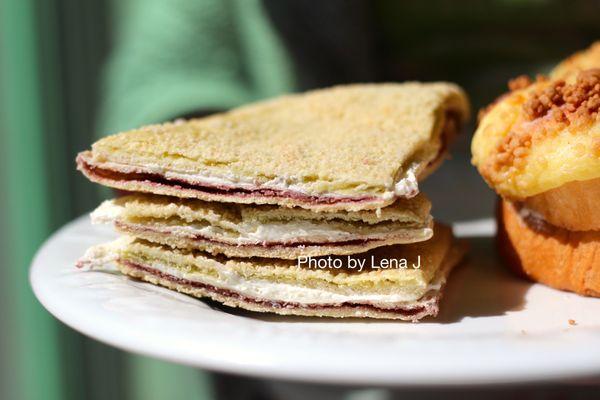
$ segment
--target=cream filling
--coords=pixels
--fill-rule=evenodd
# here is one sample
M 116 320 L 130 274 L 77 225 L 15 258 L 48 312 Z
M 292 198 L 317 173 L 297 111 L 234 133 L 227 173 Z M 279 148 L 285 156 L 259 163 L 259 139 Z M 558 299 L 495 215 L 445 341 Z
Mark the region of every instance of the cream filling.
M 416 171 L 419 165 L 414 163 L 405 171 L 405 176 L 396 183 L 394 187 L 394 194 L 399 197 L 411 198 L 415 196 L 419 193 L 419 189 L 418 182 L 416 175 Z
M 303 240 L 335 242 L 356 239 L 362 237 L 349 232 L 330 229 L 325 225 L 319 225 L 305 221 L 296 221 L 298 222 L 278 223 L 270 223 L 256 224 L 244 223 L 237 226 L 236 232 L 239 236 L 235 239 L 237 244 L 257 244 L 267 242 L 273 242 L 282 243 Z M 177 226 L 177 230 L 194 235 L 199 234 L 203 236 L 215 238 L 221 238 L 226 237 L 226 232 L 221 228 L 213 226 L 207 226 L 199 228 L 192 226 Z
M 428 291 L 439 291 L 445 282 L 445 274 L 438 274 L 434 280 L 428 284 L 415 285 L 408 287 L 398 287 L 395 293 L 388 294 L 366 293 L 341 293 L 322 289 L 305 287 L 286 283 L 257 280 L 250 280 L 238 274 L 233 270 L 221 264 L 216 269 L 219 277 L 213 277 L 193 272 L 185 272 L 177 268 L 165 265 L 159 262 L 152 262 L 149 267 L 178 278 L 209 285 L 237 293 L 247 297 L 270 301 L 285 302 L 292 302 L 308 304 L 340 304 L 345 302 L 383 305 L 389 307 L 406 305 L 404 303 L 419 301 Z
M 278 224 L 262 224 L 253 230 L 244 231 L 242 226 L 237 232 L 239 236 L 232 238 L 223 228 L 211 226 L 195 227 L 196 226 L 153 224 L 152 227 L 159 231 L 167 229 L 168 233 L 195 238 L 199 235 L 211 239 L 227 242 L 232 242 L 236 245 L 271 243 L 286 243 L 305 242 L 307 245 L 311 243 L 333 243 L 354 240 L 385 240 L 402 234 L 411 239 L 427 240 L 433 235 L 433 231 L 430 227 L 420 228 L 409 228 L 362 234 L 357 234 L 345 231 L 329 229 L 296 223 Z M 142 228 L 149 225 L 133 224 Z
M 217 288 L 231 291 L 248 297 L 270 301 L 303 303 L 308 304 L 338 304 L 346 302 L 370 304 L 386 307 L 402 306 L 419 300 L 428 292 L 441 290 L 446 281 L 448 267 L 440 266 L 433 280 L 428 283 L 424 282 L 409 286 L 397 286 L 394 293 L 383 294 L 359 292 L 334 292 L 329 290 L 307 287 L 280 282 L 273 282 L 259 279 L 251 280 L 239 274 L 233 269 L 213 260 L 213 268 L 217 273 L 216 277 L 188 271 L 173 267 L 157 261 L 153 261 L 148 265 L 143 265 L 178 278 L 213 286 Z M 127 247 L 132 239 L 124 237 L 112 242 L 95 246 L 89 249 L 83 257 L 78 261 L 77 266 L 95 268 L 112 264 Z
M 115 222 L 121 216 L 126 207 L 118 205 L 112 200 L 106 200 L 101 203 L 90 215 L 91 220 L 92 224 L 110 224 Z
M 253 178 L 237 176 L 233 174 L 220 175 L 207 173 L 195 174 L 166 170 L 158 164 L 148 164 L 141 167 L 107 161 L 96 164 L 101 168 L 114 170 L 125 173 L 157 173 L 168 179 L 177 179 L 196 184 L 211 186 L 224 186 L 252 190 L 257 188 L 296 192 L 303 195 L 340 199 L 355 198 L 361 195 L 334 193 L 325 193 L 315 187 L 320 183 L 303 183 L 300 178 L 294 176 L 278 177 L 262 183 Z M 419 193 L 418 183 L 415 173 L 419 165 L 415 163 L 410 166 L 392 187 L 387 187 L 382 194 L 368 194 L 368 196 L 378 197 L 384 200 L 396 199 L 400 197 L 411 198 Z M 353 189 L 358 191 L 370 189 L 367 185 L 358 185 Z
M 383 240 L 397 235 L 404 234 L 408 237 L 420 238 L 424 240 L 428 239 L 434 234 L 430 226 L 412 228 L 389 229 L 389 226 L 378 228 L 372 225 L 368 233 L 357 233 L 333 228 L 330 223 L 307 221 L 277 221 L 260 223 L 254 222 L 244 222 L 232 226 L 238 236 L 232 237 L 230 231 L 219 226 L 195 224 L 182 225 L 130 223 L 140 228 L 149 227 L 167 233 L 190 237 L 201 236 L 222 241 L 233 242 L 238 245 L 266 243 L 281 243 L 302 241 L 311 242 L 337 242 L 353 240 Z M 95 210 L 91 214 L 92 222 L 96 224 L 113 223 L 121 218 L 126 207 L 118 205 L 113 201 L 109 200 L 104 202 Z M 431 220 L 425 223 L 430 225 Z

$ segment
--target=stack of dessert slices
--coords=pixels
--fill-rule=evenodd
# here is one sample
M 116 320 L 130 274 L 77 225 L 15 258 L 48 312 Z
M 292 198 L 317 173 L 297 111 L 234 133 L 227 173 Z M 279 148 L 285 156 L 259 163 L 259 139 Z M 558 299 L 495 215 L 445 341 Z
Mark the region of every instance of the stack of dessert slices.
M 115 263 L 124 274 L 198 297 L 209 298 L 229 306 L 288 315 L 385 318 L 417 321 L 424 316 L 437 314 L 441 291 L 449 271 L 462 258 L 463 248 L 454 241 L 450 229 L 432 222 L 429 200 L 419 192 L 418 182 L 440 164 L 451 140 L 468 116 L 468 101 L 460 88 L 446 82 L 342 86 L 269 100 L 210 117 L 149 126 L 104 138 L 77 156 L 78 167 L 91 181 L 132 193 L 103 203 L 91 216 L 95 222 L 112 223 L 123 236 L 114 242 L 91 248 L 80 264 Z

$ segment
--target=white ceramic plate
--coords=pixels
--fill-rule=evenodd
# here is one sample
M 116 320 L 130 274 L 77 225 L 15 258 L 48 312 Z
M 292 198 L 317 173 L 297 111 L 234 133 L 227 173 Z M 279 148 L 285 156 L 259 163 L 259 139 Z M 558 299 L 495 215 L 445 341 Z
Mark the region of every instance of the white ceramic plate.
M 112 239 L 114 235 L 109 229 L 90 225 L 85 216 L 64 227 L 48 240 L 35 257 L 30 274 L 33 289 L 40 302 L 57 318 L 82 333 L 125 350 L 202 368 L 264 377 L 348 384 L 421 385 L 449 385 L 528 382 L 543 380 L 587 378 L 600 375 L 600 299 L 585 298 L 525 282 L 513 277 L 496 261 L 492 238 L 494 227 L 492 220 L 475 221 L 455 225 L 455 233 L 471 240 L 470 259 L 452 274 L 438 318 L 417 323 L 291 318 L 242 312 L 218 307 L 181 294 L 129 279 L 113 272 L 83 271 L 74 268 L 74 262 L 91 245 Z

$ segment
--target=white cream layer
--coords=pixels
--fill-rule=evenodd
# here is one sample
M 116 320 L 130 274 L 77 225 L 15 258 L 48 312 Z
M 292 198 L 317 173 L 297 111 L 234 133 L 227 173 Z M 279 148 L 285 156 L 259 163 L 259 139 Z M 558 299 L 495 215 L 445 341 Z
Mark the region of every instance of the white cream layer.
M 300 221 L 246 222 L 230 225 L 229 229 L 234 229 L 238 236 L 232 237 L 231 230 L 225 229 L 218 226 L 199 224 L 172 225 L 162 224 L 156 224 L 146 225 L 138 223 L 130 224 L 141 228 L 147 226 L 159 231 L 189 237 L 195 237 L 200 236 L 221 241 L 233 242 L 238 245 L 267 243 L 282 243 L 303 241 L 308 242 L 337 242 L 353 240 L 381 240 L 400 235 L 415 236 L 427 240 L 434 234 L 430 226 L 411 228 L 403 228 L 392 230 L 385 226 L 378 230 L 376 226 L 370 226 L 370 232 L 360 234 L 333 228 L 334 224 L 321 221 Z M 91 214 L 92 223 L 113 223 L 120 218 L 125 209 L 123 205 L 117 205 L 114 201 L 110 200 L 104 202 L 95 210 Z
M 431 282 L 407 287 L 398 287 L 395 293 L 386 294 L 349 292 L 345 293 L 329 291 L 324 289 L 310 288 L 287 283 L 273 282 L 258 279 L 250 280 L 244 277 L 231 268 L 215 260 L 212 260 L 212 268 L 217 271 L 218 275 L 214 277 L 193 272 L 186 272 L 180 269 L 172 267 L 158 261 L 154 261 L 145 266 L 175 277 L 232 291 L 248 297 L 272 301 L 305 303 L 306 304 L 337 304 L 347 302 L 373 304 L 390 307 L 405 305 L 409 302 L 419 301 L 429 291 L 439 291 L 445 283 L 449 265 L 442 265 Z M 111 264 L 119 258 L 122 252 L 131 242 L 131 238 L 123 237 L 111 242 L 95 246 L 87 250 L 85 255 L 78 261 L 78 265 L 82 267 L 97 268 Z
M 346 302 L 382 305 L 390 307 L 420 300 L 427 292 L 440 290 L 444 283 L 446 278 L 443 274 L 439 274 L 430 284 L 407 288 L 399 288 L 395 293 L 387 294 L 365 293 L 341 293 L 315 288 L 311 288 L 285 283 L 272 282 L 263 280 L 249 280 L 223 265 L 219 263 L 217 270 L 220 275 L 216 278 L 192 272 L 184 272 L 180 269 L 171 267 L 158 262 L 153 262 L 149 267 L 178 278 L 209 285 L 222 289 L 229 290 L 251 298 L 257 298 L 270 301 L 303 303 L 308 304 L 338 304 Z
M 349 195 L 337 193 L 325 193 L 316 189 L 317 183 L 304 183 L 299 178 L 294 176 L 278 177 L 262 183 L 257 182 L 255 178 L 238 176 L 231 174 L 220 175 L 211 173 L 193 174 L 180 171 L 169 171 L 156 164 L 147 164 L 142 167 L 108 161 L 97 163 L 100 168 L 113 170 L 125 173 L 152 173 L 159 174 L 169 179 L 177 179 L 199 185 L 231 187 L 250 190 L 258 188 L 285 191 L 292 191 L 303 195 L 342 199 L 358 197 L 354 195 Z M 401 175 L 393 186 L 389 187 L 382 193 L 378 195 L 368 195 L 386 200 L 401 198 L 411 198 L 420 193 L 415 172 L 418 165 L 413 164 Z M 357 185 L 355 190 L 366 190 L 368 185 Z

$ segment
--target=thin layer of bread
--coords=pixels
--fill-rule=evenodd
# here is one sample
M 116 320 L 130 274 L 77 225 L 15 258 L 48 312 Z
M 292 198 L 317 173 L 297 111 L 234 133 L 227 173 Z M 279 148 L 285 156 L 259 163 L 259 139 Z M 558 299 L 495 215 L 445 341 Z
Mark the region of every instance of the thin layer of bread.
M 425 227 L 401 229 L 384 234 L 359 237 L 354 239 L 320 242 L 314 240 L 279 242 L 275 241 L 243 244 L 236 244 L 231 241 L 221 241 L 217 239 L 210 239 L 201 235 L 196 236 L 192 231 L 178 227 L 167 226 L 160 224 L 146 225 L 116 221 L 115 226 L 118 232 L 156 243 L 163 244 L 182 249 L 189 249 L 200 250 L 215 255 L 221 254 L 230 257 L 247 258 L 251 257 L 274 258 L 290 260 L 294 260 L 300 257 L 314 257 L 330 255 L 351 255 L 365 252 L 379 247 L 418 242 L 430 239 L 433 233 L 432 224 Z
M 184 249 L 202 250 L 214 254 L 223 254 L 230 257 L 259 257 L 295 259 L 301 256 L 339 255 L 361 253 L 377 247 L 428 240 L 432 235 L 433 220 L 429 214 L 430 204 L 423 194 L 409 200 L 400 201 L 378 213 L 365 211 L 353 213 L 344 212 L 324 213 L 315 213 L 303 209 L 212 203 L 189 199 L 179 199 L 154 195 L 134 194 L 105 202 L 92 213 L 92 222 L 114 224 L 117 231 L 150 241 Z
M 147 268 L 143 269 L 128 263 L 118 262 L 117 266 L 122 273 L 131 277 L 199 298 L 208 298 L 229 307 L 238 308 L 250 311 L 264 313 L 272 313 L 287 316 L 343 318 L 365 318 L 399 320 L 417 322 L 426 317 L 435 317 L 439 311 L 439 302 L 441 298 L 443 286 L 432 291 L 419 300 L 398 305 L 394 308 L 381 308 L 376 305 L 362 304 L 343 304 L 311 306 L 306 304 L 270 302 L 242 296 L 234 292 L 225 292 L 215 291 L 212 287 L 192 282 L 179 280 L 158 271 Z M 460 261 L 461 252 L 458 250 L 453 252 L 444 262 L 444 271 L 449 271 Z
M 213 201 L 297 206 L 317 210 L 356 210 L 380 208 L 393 203 L 398 197 L 409 197 L 417 193 L 416 181 L 405 187 L 396 187 L 405 179 L 426 174 L 438 163 L 447 138 L 443 137 L 444 127 L 463 124 L 469 114 L 467 98 L 459 87 L 446 83 L 405 83 L 401 84 L 367 84 L 343 86 L 283 97 L 247 106 L 208 118 L 150 126 L 107 137 L 93 144 L 91 152 L 84 152 L 78 158 L 78 166 L 91 180 L 115 188 Z M 162 178 L 160 182 L 151 182 L 154 177 Z
M 124 217 L 132 219 L 150 218 L 155 219 L 164 219 L 177 218 L 191 223 L 205 220 L 212 223 L 221 224 L 225 228 L 243 221 L 257 223 L 279 221 L 294 221 L 303 220 L 317 222 L 331 222 L 340 221 L 359 224 L 367 227 L 383 223 L 400 223 L 412 225 L 422 225 L 430 219 L 431 203 L 424 194 L 420 194 L 410 199 L 400 199 L 392 205 L 378 211 L 366 210 L 354 212 L 341 211 L 316 213 L 300 208 L 284 208 L 266 205 L 259 206 L 251 205 L 209 202 L 191 199 L 136 193 L 105 202 L 106 206 L 117 207 Z

